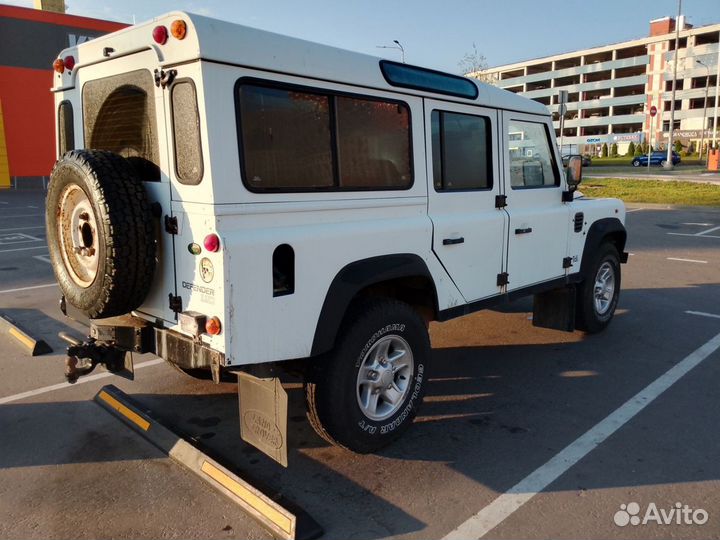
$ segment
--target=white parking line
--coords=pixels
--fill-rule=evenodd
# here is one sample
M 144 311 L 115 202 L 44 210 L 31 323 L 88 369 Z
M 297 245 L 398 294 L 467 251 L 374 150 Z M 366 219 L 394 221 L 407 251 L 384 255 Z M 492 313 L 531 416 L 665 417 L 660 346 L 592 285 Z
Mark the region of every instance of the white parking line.
M 682 223 L 682 225 L 695 226 L 712 226 L 715 224 L 709 223 L 701 223 L 690 222 L 686 223 Z
M 689 314 L 700 316 L 720 319 L 720 315 L 703 312 L 701 312 L 688 310 L 684 313 Z
M 1 232 L 12 231 L 20 230 L 37 229 L 43 229 L 47 228 L 44 225 L 40 226 L 32 226 L 22 227 L 8 228 L 0 229 L 0 234 Z
M 38 208 L 38 206 L 28 205 L 27 208 L 36 209 Z
M 0 204 L 5 204 L 5 205 L 9 204 L 8 202 L 0 201 Z
M 36 249 L 47 249 L 47 245 L 43 245 L 39 246 L 29 247 L 10 249 L 6 250 L 0 250 L 0 253 L 14 252 L 19 251 L 29 250 Z
M 639 211 L 644 210 L 644 208 L 636 208 L 632 209 L 626 210 L 626 213 L 636 212 Z
M 44 215 L 42 214 L 25 214 L 23 215 L 6 215 L 0 216 L 0 219 L 23 218 L 26 217 L 44 217 Z
M 634 417 L 685 375 L 720 348 L 720 334 L 718 334 L 655 380 L 613 412 L 525 478 L 447 535 L 443 540 L 458 539 L 480 538 L 492 530 L 562 475 Z
M 35 255 L 37 256 L 33 256 L 33 258 L 47 263 L 52 265 L 52 261 L 50 260 L 48 255 Z
M 670 260 L 684 262 L 698 263 L 707 264 L 707 261 L 681 258 L 667 257 L 667 260 Z
M 720 236 L 716 235 L 710 235 L 708 234 L 702 235 L 698 233 L 697 234 L 681 233 L 675 233 L 669 232 L 666 234 L 670 235 L 679 236 L 693 237 L 708 238 L 720 238 Z
M 48 283 L 50 284 L 45 284 L 12 289 L 0 290 L 0 294 L 8 293 L 21 292 L 23 291 L 37 289 L 57 286 L 57 283 Z
M 101 379 L 115 375 L 110 372 L 103 372 L 79 378 L 76 383 L 72 384 L 64 382 L 9 396 L 0 398 L 0 405 L 2 405 L 42 394 L 75 386 L 81 384 L 92 382 Z M 134 366 L 134 370 L 138 370 L 165 362 L 162 358 L 155 359 L 140 363 Z
M 720 226 L 717 226 L 697 233 L 698 236 L 703 236 L 715 231 L 720 230 Z

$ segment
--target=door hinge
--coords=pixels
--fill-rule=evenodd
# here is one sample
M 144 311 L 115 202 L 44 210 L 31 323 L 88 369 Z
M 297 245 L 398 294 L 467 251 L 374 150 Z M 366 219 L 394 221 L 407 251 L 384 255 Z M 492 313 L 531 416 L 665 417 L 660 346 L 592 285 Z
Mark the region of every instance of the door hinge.
M 164 220 L 165 231 L 170 234 L 174 235 L 178 235 L 178 222 L 176 216 L 171 216 L 165 215 Z
M 167 71 L 160 69 L 154 69 L 154 81 L 156 86 L 164 88 L 171 84 L 177 75 L 177 70 L 171 69 Z
M 497 286 L 504 286 L 509 284 L 509 275 L 506 271 L 497 275 Z
M 169 309 L 176 313 L 182 312 L 182 298 L 173 294 L 174 293 L 169 293 L 168 298 L 169 296 Z
M 495 207 L 498 208 L 503 208 L 507 206 L 507 196 L 505 195 L 496 195 L 495 200 Z
M 564 258 L 563 259 L 563 267 L 564 269 L 572 267 L 572 258 L 570 257 L 566 257 Z

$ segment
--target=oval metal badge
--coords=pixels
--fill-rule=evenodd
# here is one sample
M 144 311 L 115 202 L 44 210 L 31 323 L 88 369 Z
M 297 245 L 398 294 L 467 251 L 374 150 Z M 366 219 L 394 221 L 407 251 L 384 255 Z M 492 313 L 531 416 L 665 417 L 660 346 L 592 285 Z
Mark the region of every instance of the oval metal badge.
M 214 276 L 214 268 L 212 263 L 209 258 L 205 257 L 200 260 L 200 271 L 201 277 L 204 282 L 209 283 L 213 280 Z

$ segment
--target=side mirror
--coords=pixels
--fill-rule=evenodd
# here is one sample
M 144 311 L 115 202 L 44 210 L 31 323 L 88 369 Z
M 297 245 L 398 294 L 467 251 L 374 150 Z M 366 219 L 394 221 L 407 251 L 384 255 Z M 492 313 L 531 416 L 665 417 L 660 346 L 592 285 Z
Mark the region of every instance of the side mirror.
M 574 155 L 569 158 L 566 173 L 566 178 L 569 191 L 571 192 L 575 191 L 582 180 L 582 157 L 579 155 Z

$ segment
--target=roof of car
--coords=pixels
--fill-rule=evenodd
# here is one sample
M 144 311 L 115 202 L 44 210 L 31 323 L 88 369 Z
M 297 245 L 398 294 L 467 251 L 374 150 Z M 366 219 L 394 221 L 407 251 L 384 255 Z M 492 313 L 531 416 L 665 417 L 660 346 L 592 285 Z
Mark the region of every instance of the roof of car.
M 328 81 L 396 91 L 457 101 L 548 116 L 550 112 L 544 105 L 513 93 L 473 79 L 466 79 L 478 87 L 478 98 L 449 97 L 438 93 L 391 86 L 384 78 L 380 68 L 380 58 L 360 53 L 187 12 L 171 12 L 156 18 L 86 42 L 73 49 L 67 49 L 62 54 L 70 54 L 75 51 L 78 68 L 84 63 L 103 61 L 103 49 L 111 45 L 120 55 L 125 50 L 137 50 L 143 47 L 156 49 L 161 66 L 200 59 L 278 72 Z M 187 36 L 181 41 L 169 36 L 166 45 L 156 45 L 152 37 L 152 28 L 162 24 L 168 28 L 175 19 L 183 19 L 187 25 Z

